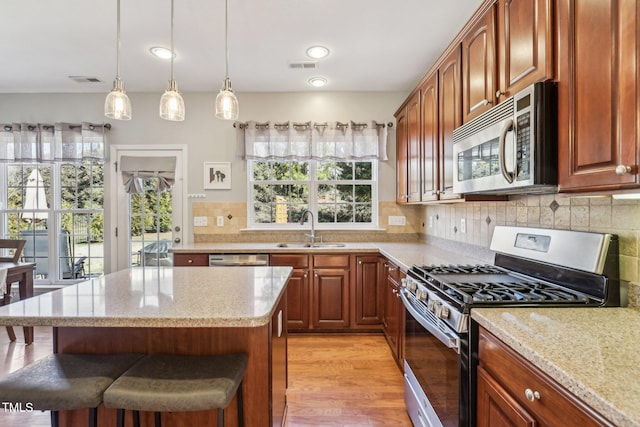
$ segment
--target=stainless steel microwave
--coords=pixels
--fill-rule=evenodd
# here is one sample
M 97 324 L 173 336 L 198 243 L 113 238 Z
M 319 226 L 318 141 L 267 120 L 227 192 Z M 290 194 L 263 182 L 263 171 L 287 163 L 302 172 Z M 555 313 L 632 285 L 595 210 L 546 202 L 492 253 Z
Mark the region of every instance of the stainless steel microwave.
M 453 134 L 453 167 L 454 177 L 453 192 L 458 193 L 513 194 L 526 192 L 535 193 L 557 192 L 557 84 L 551 80 L 536 83 L 519 92 L 455 130 Z

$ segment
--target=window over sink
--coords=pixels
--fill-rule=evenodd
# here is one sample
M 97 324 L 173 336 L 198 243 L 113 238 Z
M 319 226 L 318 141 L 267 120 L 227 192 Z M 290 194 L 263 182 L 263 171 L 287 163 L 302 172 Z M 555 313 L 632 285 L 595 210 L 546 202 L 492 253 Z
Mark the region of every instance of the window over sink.
M 378 226 L 377 203 L 378 196 L 377 183 L 377 172 L 378 166 L 376 160 L 359 161 L 332 161 L 314 160 L 300 161 L 248 160 L 247 165 L 249 187 L 248 196 L 248 225 L 253 228 L 287 228 L 298 223 L 305 209 L 311 211 L 316 221 L 316 228 L 369 228 Z

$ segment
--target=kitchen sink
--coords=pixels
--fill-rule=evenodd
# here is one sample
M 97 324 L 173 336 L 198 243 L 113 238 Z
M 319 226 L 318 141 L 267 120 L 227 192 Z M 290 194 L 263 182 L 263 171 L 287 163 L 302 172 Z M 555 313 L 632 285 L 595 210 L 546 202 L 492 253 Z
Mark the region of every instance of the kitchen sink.
M 344 247 L 347 245 L 344 243 L 316 243 L 312 244 L 306 243 L 278 243 L 276 246 L 280 248 L 333 248 Z

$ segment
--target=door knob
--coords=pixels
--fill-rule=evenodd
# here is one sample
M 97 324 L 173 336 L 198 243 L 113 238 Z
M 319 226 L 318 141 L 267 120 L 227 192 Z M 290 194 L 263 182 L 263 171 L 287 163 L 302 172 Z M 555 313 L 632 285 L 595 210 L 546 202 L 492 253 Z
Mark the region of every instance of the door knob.
M 180 243 L 181 241 L 182 240 L 178 237 L 177 236 L 174 240 L 175 243 Z
M 177 226 L 173 229 L 177 232 L 179 232 L 181 230 L 180 226 Z
M 632 169 L 631 166 L 623 165 L 618 165 L 615 170 L 616 174 L 621 176 L 623 175 L 630 174 Z

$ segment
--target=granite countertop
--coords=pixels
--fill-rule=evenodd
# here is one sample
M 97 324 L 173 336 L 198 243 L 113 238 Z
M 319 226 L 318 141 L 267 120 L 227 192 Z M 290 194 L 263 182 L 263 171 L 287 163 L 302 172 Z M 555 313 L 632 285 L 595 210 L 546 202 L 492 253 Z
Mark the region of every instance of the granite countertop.
M 426 243 L 353 242 L 341 247 L 320 247 L 314 248 L 295 246 L 283 248 L 274 243 L 196 243 L 174 246 L 170 252 L 183 254 L 196 253 L 370 253 L 380 253 L 396 264 L 402 270 L 406 272 L 411 265 L 438 264 L 464 264 L 493 263 L 493 259 L 488 253 L 465 253 L 455 248 L 448 248 Z
M 194 267 L 154 268 L 148 267 L 123 270 L 24 300 L 0 307 L 0 324 L 19 326 L 139 327 L 256 327 L 268 324 L 292 272 L 292 267 Z
M 480 308 L 471 310 L 472 318 L 595 410 L 618 426 L 640 426 L 640 326 L 640 311 L 629 308 Z

